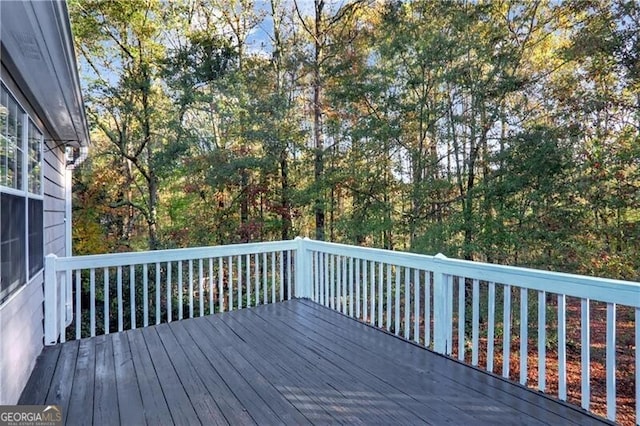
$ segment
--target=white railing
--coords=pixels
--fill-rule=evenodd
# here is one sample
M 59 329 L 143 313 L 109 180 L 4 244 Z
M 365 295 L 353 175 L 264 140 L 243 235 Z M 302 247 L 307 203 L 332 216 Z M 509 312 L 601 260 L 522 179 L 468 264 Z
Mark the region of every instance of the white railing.
M 442 255 L 428 256 L 313 241 L 307 241 L 305 245 L 311 259 L 311 296 L 314 301 L 443 354 L 456 356 L 459 360 L 549 393 L 549 377 L 557 377 L 557 398 L 567 401 L 567 348 L 570 342 L 567 336 L 567 300 L 579 310 L 579 344 L 579 359 L 581 377 L 579 395 L 582 408 L 589 411 L 593 395 L 591 391 L 592 327 L 600 325 L 590 317 L 591 308 L 601 307 L 606 310 L 605 341 L 607 418 L 616 420 L 616 352 L 624 349 L 624 344 L 616 339 L 616 313 L 623 309 L 630 317 L 625 320 L 635 322 L 635 349 L 626 349 L 635 360 L 635 407 L 636 424 L 640 419 L 640 283 L 590 277 L 451 259 Z M 550 358 L 547 349 L 556 353 L 557 372 L 550 373 L 547 368 Z M 510 361 L 514 352 L 519 362 L 514 366 Z M 529 370 L 536 368 L 538 375 L 529 375 Z M 529 351 L 530 342 L 536 350 Z
M 640 416 L 640 284 L 636 283 L 450 259 L 442 255 L 430 256 L 351 246 L 297 238 L 293 241 L 64 258 L 47 257 L 45 284 L 45 343 L 50 344 L 66 340 L 65 329 L 72 324 L 70 337 L 79 338 L 260 304 L 296 297 L 304 297 L 443 354 L 455 357 L 474 366 L 558 396 L 562 400 L 568 400 L 567 367 L 575 364 L 566 358 L 579 350 L 580 389 L 571 396 L 579 397 L 582 408 L 589 410 L 594 396 L 591 391 L 593 336 L 599 326 L 590 312 L 601 309 L 606 311 L 604 328 L 607 418 L 616 420 L 616 352 L 626 350 L 634 360 L 636 424 Z M 625 347 L 616 337 L 616 315 L 622 311 L 634 325 L 634 349 Z M 579 330 L 566 330 L 569 313 L 575 320 L 579 314 Z M 117 313 L 116 319 L 110 323 L 110 313 Z M 82 294 L 89 294 L 88 300 L 82 300 Z M 519 362 L 510 363 L 513 355 Z
M 249 244 L 209 247 L 59 258 L 53 255 L 46 256 L 45 272 L 45 344 L 50 345 L 71 338 L 77 339 L 154 324 L 280 301 L 303 293 L 298 288 L 301 281 L 295 277 L 294 257 L 301 240 L 293 241 Z M 75 331 L 66 330 L 72 324 Z

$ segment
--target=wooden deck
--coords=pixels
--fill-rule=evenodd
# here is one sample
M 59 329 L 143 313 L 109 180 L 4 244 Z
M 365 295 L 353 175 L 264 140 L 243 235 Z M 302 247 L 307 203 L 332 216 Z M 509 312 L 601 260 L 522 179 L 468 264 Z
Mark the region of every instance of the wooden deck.
M 45 348 L 21 397 L 20 404 L 60 404 L 68 424 L 158 424 L 323 424 L 328 423 L 367 424 L 563 424 L 603 424 L 599 420 L 579 410 L 488 374 L 440 356 L 306 300 L 294 300 L 285 302 L 76 341 Z

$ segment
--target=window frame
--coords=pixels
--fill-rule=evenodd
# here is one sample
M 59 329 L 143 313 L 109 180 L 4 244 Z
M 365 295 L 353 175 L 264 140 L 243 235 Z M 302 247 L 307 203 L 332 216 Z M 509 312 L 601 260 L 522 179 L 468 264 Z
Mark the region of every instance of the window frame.
M 20 164 L 15 166 L 15 170 L 19 170 L 21 175 L 12 177 L 20 183 L 20 185 L 6 186 L 9 182 L 5 179 L 4 173 L 8 173 L 7 169 L 0 171 L 0 193 L 22 198 L 24 217 L 24 229 L 21 236 L 24 241 L 24 252 L 21 260 L 24 278 L 18 278 L 20 282 L 8 284 L 6 289 L 0 288 L 0 306 L 40 274 L 44 268 L 44 158 L 44 134 L 28 112 L 8 86 L 0 79 L 0 107 L 6 107 L 3 102 L 6 98 L 7 105 L 11 102 L 15 103 L 17 112 L 16 129 L 21 128 L 20 138 L 13 141 L 4 134 L 8 130 L 9 124 L 0 123 L 0 144 L 6 144 L 10 143 L 15 144 L 11 148 L 16 153 L 20 152 Z M 43 208 L 37 208 L 42 215 L 35 221 L 40 225 L 36 231 L 35 237 L 41 245 L 37 251 L 42 254 L 42 260 L 35 265 L 31 265 L 32 233 L 33 229 L 30 222 L 30 206 L 33 201 L 40 203 Z M 34 140 L 37 144 L 37 150 L 33 151 Z M 35 167 L 39 168 L 35 174 L 33 172 Z
M 43 132 L 39 129 L 28 113 L 25 113 L 25 122 L 24 127 L 26 131 L 24 151 L 25 161 L 24 169 L 25 173 L 24 184 L 26 191 L 26 230 L 25 234 L 26 242 L 26 253 L 27 283 L 38 275 L 44 268 L 44 191 L 43 156 L 44 136 Z M 32 273 L 31 258 L 31 232 L 32 224 L 30 220 L 31 211 L 30 206 L 31 201 L 39 201 L 41 205 L 38 231 L 40 235 L 40 245 L 39 252 L 43 254 L 38 266 Z M 31 192 L 32 176 L 31 170 L 32 162 L 30 157 L 31 145 L 33 136 L 37 137 L 38 145 L 36 167 L 39 167 L 37 176 L 38 182 L 37 192 Z M 31 134 L 32 130 L 36 131 L 35 135 Z

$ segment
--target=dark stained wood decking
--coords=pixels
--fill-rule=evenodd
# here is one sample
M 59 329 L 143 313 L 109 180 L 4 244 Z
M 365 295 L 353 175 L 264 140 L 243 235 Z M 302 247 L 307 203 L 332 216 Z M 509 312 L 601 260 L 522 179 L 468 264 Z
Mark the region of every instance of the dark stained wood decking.
M 284 302 L 75 341 L 45 348 L 21 397 L 20 404 L 57 404 L 62 406 L 67 424 L 151 424 L 289 424 L 293 425 L 337 423 L 354 424 L 492 424 L 581 424 L 602 424 L 599 420 L 579 410 L 488 374 L 443 357 L 306 300 Z

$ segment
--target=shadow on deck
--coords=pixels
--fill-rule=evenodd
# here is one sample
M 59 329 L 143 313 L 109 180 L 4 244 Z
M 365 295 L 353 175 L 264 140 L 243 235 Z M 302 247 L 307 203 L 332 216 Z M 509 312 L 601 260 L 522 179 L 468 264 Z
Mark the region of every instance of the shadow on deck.
M 307 300 L 300 299 L 75 341 L 45 348 L 20 399 L 20 404 L 57 404 L 62 406 L 66 424 L 306 424 L 310 423 L 387 424 L 603 424 L 600 420 L 580 410 L 499 378 L 446 358 L 361 323 Z

